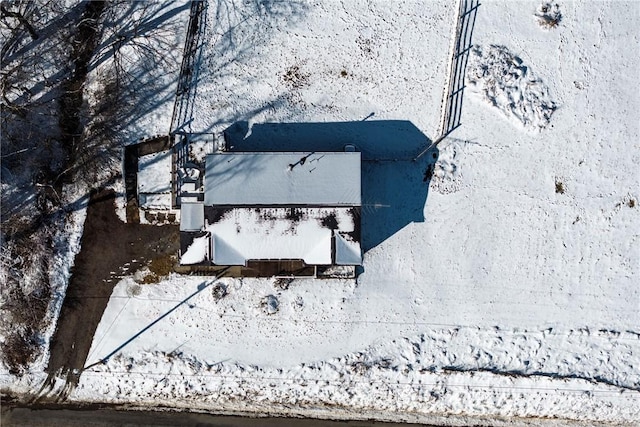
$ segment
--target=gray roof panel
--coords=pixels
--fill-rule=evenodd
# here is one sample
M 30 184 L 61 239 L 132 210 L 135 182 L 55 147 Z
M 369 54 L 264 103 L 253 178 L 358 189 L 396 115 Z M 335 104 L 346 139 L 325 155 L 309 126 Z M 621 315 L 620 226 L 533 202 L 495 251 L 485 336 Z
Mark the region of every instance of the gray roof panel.
M 200 231 L 204 226 L 204 204 L 200 202 L 200 203 L 181 203 L 180 222 L 180 231 Z
M 262 152 L 229 152 L 208 155 L 206 159 L 205 172 L 205 192 L 204 203 L 208 206 L 246 206 L 263 205 L 267 206 L 288 205 L 331 206 L 361 206 L 361 165 L 359 152 L 322 152 L 300 153 Z

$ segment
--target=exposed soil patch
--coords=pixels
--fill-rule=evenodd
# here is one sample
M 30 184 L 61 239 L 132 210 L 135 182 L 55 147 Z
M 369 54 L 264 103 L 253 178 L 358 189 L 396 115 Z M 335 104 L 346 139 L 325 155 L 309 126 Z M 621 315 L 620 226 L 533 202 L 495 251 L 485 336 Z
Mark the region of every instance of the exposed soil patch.
M 164 273 L 167 269 L 166 262 L 158 262 L 177 252 L 179 245 L 179 234 L 178 227 L 173 225 L 157 226 L 121 223 L 114 210 L 115 194 L 110 190 L 93 193 L 91 197 L 81 243 L 82 249 L 77 256 L 58 324 L 50 346 L 51 354 L 47 370 L 51 378 L 58 372 L 67 372 L 69 381 L 73 386 L 77 381 L 79 372 L 84 366 L 95 331 L 106 307 L 116 281 L 113 273 L 131 272 L 151 260 Z

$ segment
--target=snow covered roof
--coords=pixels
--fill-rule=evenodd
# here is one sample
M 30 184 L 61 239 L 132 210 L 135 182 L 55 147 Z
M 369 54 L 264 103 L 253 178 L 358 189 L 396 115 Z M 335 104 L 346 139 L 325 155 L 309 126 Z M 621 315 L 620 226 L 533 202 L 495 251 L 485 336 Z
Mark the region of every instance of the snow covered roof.
M 347 237 L 355 228 L 354 218 L 349 212 L 349 208 L 309 208 L 297 210 L 293 216 L 290 208 L 235 208 L 226 213 L 221 219 L 212 224 L 208 224 L 204 229 L 211 235 L 211 261 L 218 265 L 247 265 L 248 260 L 268 260 L 301 259 L 308 265 L 361 265 L 360 243 Z M 341 249 L 333 256 L 332 239 L 336 239 L 335 247 Z M 344 236 L 335 237 L 340 233 Z
M 172 198 L 171 193 L 165 192 L 161 193 L 139 193 L 139 203 L 140 207 L 150 209 L 170 209 L 172 205 Z
M 331 231 L 326 229 L 317 229 L 315 230 L 306 230 L 302 235 L 284 235 L 276 236 L 257 233 L 252 235 L 260 240 L 253 240 L 248 236 L 242 239 L 235 238 L 219 232 L 212 234 L 213 243 L 212 260 L 217 265 L 246 265 L 247 261 L 254 260 L 301 259 L 308 265 L 331 265 Z
M 355 241 L 350 240 L 338 233 L 334 235 L 335 241 L 335 265 L 360 265 L 362 261 L 360 243 Z
M 171 193 L 171 181 L 172 161 L 171 150 L 167 150 L 139 157 L 138 164 L 137 182 L 138 186 L 138 193 Z
M 195 237 L 191 244 L 188 247 L 185 252 L 181 254 L 180 264 L 185 265 L 192 265 L 201 263 L 209 259 L 210 237 L 209 235 L 202 235 L 204 236 Z
M 205 205 L 210 206 L 308 205 L 313 206 L 361 206 L 361 174 L 360 153 L 354 152 L 282 153 L 276 152 L 234 152 L 207 155 L 205 169 Z

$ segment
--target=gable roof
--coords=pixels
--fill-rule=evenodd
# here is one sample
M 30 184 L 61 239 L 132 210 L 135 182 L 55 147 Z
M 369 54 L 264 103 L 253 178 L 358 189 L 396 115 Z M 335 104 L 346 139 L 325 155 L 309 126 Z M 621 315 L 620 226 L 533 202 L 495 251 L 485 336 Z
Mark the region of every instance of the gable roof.
M 264 213 L 248 208 L 238 208 L 229 212 L 224 218 L 213 224 L 209 224 L 205 229 L 211 234 L 213 241 L 213 248 L 212 260 L 215 264 L 224 265 L 246 265 L 247 260 L 284 259 L 302 259 L 308 264 L 331 264 L 332 253 L 331 240 L 332 234 L 330 229 L 322 227 L 316 219 L 312 218 L 295 223 L 283 217 L 270 216 L 266 220 L 261 217 Z M 275 215 L 279 210 L 269 210 Z M 280 208 L 283 214 L 286 209 Z
M 335 239 L 335 265 L 361 265 L 362 261 L 360 243 L 347 239 L 339 233 L 336 233 L 334 237 Z
M 355 229 L 354 218 L 350 212 L 351 208 L 235 208 L 229 210 L 215 222 L 206 224 L 205 230 L 212 238 L 211 262 L 220 265 L 246 265 L 249 260 L 267 260 L 300 259 L 309 265 L 329 265 L 333 263 L 335 250 L 335 263 L 341 265 L 361 265 L 361 252 L 359 243 L 339 236 L 340 232 L 347 235 Z M 291 209 L 298 209 L 298 215 L 291 215 Z M 333 218 L 331 225 L 326 221 L 327 217 Z
M 313 206 L 361 206 L 361 168 L 359 152 L 320 152 L 292 153 L 270 152 L 227 152 L 208 155 L 205 164 L 205 190 L 204 203 L 208 206 L 280 206 L 284 205 Z

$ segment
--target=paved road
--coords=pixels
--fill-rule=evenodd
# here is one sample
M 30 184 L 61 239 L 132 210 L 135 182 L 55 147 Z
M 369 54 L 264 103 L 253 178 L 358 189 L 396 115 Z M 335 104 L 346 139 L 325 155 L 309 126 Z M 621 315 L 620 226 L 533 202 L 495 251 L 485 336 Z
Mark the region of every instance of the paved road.
M 328 421 L 308 419 L 262 418 L 235 417 L 188 413 L 121 411 L 110 409 L 75 410 L 65 409 L 44 409 L 12 408 L 2 412 L 1 424 L 3 427 L 16 426 L 43 427 L 96 427 L 119 426 L 160 426 L 183 427 L 191 426 L 206 427 L 252 427 L 256 426 L 265 427 L 291 427 L 295 426 L 306 427 L 400 427 L 419 426 L 415 424 L 382 423 L 369 421 Z

